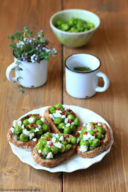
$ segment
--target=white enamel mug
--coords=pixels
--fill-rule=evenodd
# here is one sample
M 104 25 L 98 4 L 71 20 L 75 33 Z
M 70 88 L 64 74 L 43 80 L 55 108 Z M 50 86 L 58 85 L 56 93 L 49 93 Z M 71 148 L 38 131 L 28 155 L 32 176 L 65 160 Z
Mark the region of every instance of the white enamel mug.
M 70 56 L 66 59 L 65 66 L 65 71 L 66 89 L 67 93 L 73 97 L 78 98 L 88 98 L 93 96 L 97 93 L 95 92 L 103 92 L 107 90 L 109 86 L 109 80 L 107 76 L 103 73 L 99 71 L 101 65 L 100 60 L 96 57 L 92 55 L 88 54 L 81 53 L 79 54 L 75 54 Z M 91 69 L 91 70 L 87 72 L 77 71 L 74 70 L 74 67 L 79 67 L 77 66 L 88 67 Z M 104 82 L 104 86 L 102 87 L 98 86 L 98 78 L 100 77 L 102 78 Z
M 20 61 L 19 61 L 15 58 L 14 57 L 14 62 L 7 67 L 6 72 L 6 76 L 8 80 L 13 82 L 17 82 L 24 87 L 30 88 L 34 88 L 39 87 L 46 83 L 47 79 L 47 71 L 48 62 L 45 60 L 43 60 L 39 63 L 35 62 L 35 63 Z M 12 78 L 11 73 L 14 68 L 15 72 L 15 77 L 13 77 Z M 16 63 L 18 62 L 19 64 Z

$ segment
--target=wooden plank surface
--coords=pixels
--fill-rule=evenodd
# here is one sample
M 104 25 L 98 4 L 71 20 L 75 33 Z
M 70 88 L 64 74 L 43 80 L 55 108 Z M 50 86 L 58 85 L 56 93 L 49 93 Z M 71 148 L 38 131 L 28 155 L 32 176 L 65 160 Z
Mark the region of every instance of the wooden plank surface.
M 75 192 L 79 191 L 94 192 L 102 191 L 107 192 L 109 191 L 124 192 L 128 191 L 128 156 L 127 152 L 128 146 L 127 111 L 128 107 L 128 99 L 127 101 L 128 93 L 127 85 L 128 83 L 128 74 L 127 76 L 128 68 L 127 61 L 128 39 L 128 2 L 125 0 L 120 1 L 118 0 L 111 1 L 105 0 L 104 1 L 98 0 L 87 1 L 81 0 L 77 1 L 77 0 L 72 1 L 64 0 L 64 9 L 75 8 L 80 8 L 89 10 L 99 15 L 101 19 L 101 26 L 90 43 L 86 46 L 82 48 L 76 49 L 64 48 L 64 58 L 65 58 L 74 53 L 81 52 L 94 54 L 100 58 L 102 63 L 101 71 L 107 74 L 110 79 L 111 83 L 110 88 L 104 93 L 97 93 L 94 97 L 85 100 L 75 99 L 71 97 L 65 92 L 64 95 L 64 103 L 76 105 L 88 108 L 94 111 L 104 117 L 110 124 L 113 130 L 115 142 L 110 153 L 103 159 L 103 161 L 93 166 L 86 170 L 78 171 L 74 173 L 70 174 L 64 174 L 64 192 Z
M 4 190 L 5 191 L 43 191 L 43 192 L 56 190 L 54 191 L 60 192 L 62 188 L 62 180 L 60 174 L 51 174 L 45 171 L 38 171 L 23 163 L 13 154 L 8 143 L 7 142 L 6 137 L 7 131 L 11 125 L 13 120 L 16 119 L 25 113 L 33 109 L 39 108 L 46 105 L 52 105 L 61 102 L 62 93 L 61 72 L 61 47 L 59 43 L 54 40 L 54 36 L 51 31 L 49 25 L 49 19 L 52 14 L 57 11 L 61 9 L 61 4 L 60 0 L 56 0 L 57 6 L 50 0 L 37 0 L 39 1 L 31 0 L 7 0 L 3 1 L 1 0 L 0 3 L 0 56 L 0 112 L 1 116 L 0 125 L 0 185 L 0 191 Z M 9 44 L 8 35 L 13 33 L 17 30 L 22 30 L 24 26 L 28 26 L 32 31 L 37 32 L 42 29 L 44 29 L 45 35 L 50 41 L 50 46 L 55 46 L 59 53 L 57 57 L 52 57 L 50 61 L 49 61 L 48 80 L 47 84 L 45 86 L 35 89 L 26 89 L 24 94 L 19 93 L 17 85 L 7 81 L 5 74 L 6 68 L 13 60 L 11 49 L 9 48 Z

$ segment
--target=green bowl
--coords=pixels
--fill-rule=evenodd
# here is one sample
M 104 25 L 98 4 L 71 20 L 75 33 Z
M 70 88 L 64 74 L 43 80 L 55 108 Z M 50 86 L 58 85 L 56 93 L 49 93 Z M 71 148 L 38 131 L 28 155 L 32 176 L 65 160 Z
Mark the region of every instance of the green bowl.
M 62 44 L 73 48 L 77 47 L 81 47 L 87 44 L 91 39 L 94 34 L 98 28 L 100 24 L 100 18 L 95 14 L 89 11 L 80 9 L 68 9 L 66 10 L 60 11 L 56 13 L 52 16 L 51 15 L 50 22 L 50 26 L 53 32 L 57 38 Z M 88 22 L 92 22 L 95 26 L 94 28 L 88 31 L 75 33 L 73 32 L 66 32 L 59 29 L 55 27 L 55 24 L 58 19 L 63 20 L 68 20 L 73 17 L 78 18 L 80 18 L 86 20 Z

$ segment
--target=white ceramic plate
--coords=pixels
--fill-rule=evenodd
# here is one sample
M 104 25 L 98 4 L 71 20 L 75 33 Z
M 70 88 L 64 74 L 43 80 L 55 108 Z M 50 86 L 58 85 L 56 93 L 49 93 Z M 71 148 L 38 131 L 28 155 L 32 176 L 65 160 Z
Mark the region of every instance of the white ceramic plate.
M 82 169 L 85 169 L 96 163 L 101 161 L 106 154 L 110 152 L 111 147 L 113 143 L 113 139 L 112 140 L 111 144 L 108 150 L 97 156 L 93 158 L 83 158 L 76 154 L 69 159 L 65 161 L 59 165 L 53 168 L 42 167 L 35 162 L 34 161 L 31 155 L 31 152 L 18 147 L 10 143 L 11 148 L 14 154 L 24 163 L 28 164 L 34 168 L 37 169 L 42 170 L 46 170 L 50 172 L 71 172 Z M 94 112 L 85 108 L 79 107 L 77 106 L 65 105 L 65 108 L 67 108 L 71 109 L 78 115 L 81 120 L 82 123 L 85 123 L 91 121 L 97 122 L 99 121 L 107 124 L 111 131 L 112 137 L 113 138 L 113 136 L 112 131 L 109 124 L 100 116 Z M 33 114 L 37 113 L 41 115 L 43 115 L 45 110 L 49 107 L 47 106 L 45 107 L 33 110 L 22 116 L 22 117 L 27 115 L 28 114 Z

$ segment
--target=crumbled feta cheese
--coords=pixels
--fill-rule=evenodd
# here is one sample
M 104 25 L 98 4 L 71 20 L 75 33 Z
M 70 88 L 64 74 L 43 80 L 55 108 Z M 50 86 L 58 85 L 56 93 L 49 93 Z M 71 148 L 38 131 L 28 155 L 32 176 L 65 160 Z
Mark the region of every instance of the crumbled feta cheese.
M 83 135 L 83 140 L 85 140 L 85 141 L 89 139 L 95 139 L 95 136 L 92 136 L 89 132 L 87 135 Z
M 79 143 L 80 139 L 78 137 L 77 139 L 77 143 Z
M 70 123 L 68 123 L 67 122 L 66 127 L 69 127 L 70 125 Z
M 51 114 L 49 114 L 50 118 L 54 120 L 54 116 Z
M 51 153 L 50 151 L 46 157 L 48 159 L 52 159 L 53 157 L 52 151 Z
M 39 130 L 39 128 L 37 128 L 36 127 L 35 132 L 38 132 Z
M 88 147 L 83 145 L 80 146 L 80 151 L 82 152 L 86 152 L 88 149 Z
M 34 137 L 34 133 L 29 133 L 29 136 L 30 140 Z
M 11 132 L 14 133 L 14 128 L 10 128 Z
M 34 123 L 35 121 L 36 120 L 32 117 L 31 117 L 28 119 L 29 123 Z
M 17 140 L 17 135 L 13 135 L 12 137 L 16 142 Z
M 99 126 L 101 126 L 101 123 L 96 124 Z
M 84 122 L 83 127 L 86 127 L 86 123 L 85 124 Z
M 53 144 L 58 148 L 61 148 L 62 144 L 59 142 Z
M 39 148 L 38 153 L 42 153 L 42 152 Z
M 67 116 L 63 115 L 60 117 L 64 118 Z
M 34 138 L 31 140 L 36 141 L 37 141 L 37 138 Z
M 25 129 L 23 129 L 23 133 L 29 136 L 29 131 L 28 131 Z
M 80 134 L 82 132 L 80 131 L 76 131 Z
M 20 126 L 24 129 L 24 125 Z
M 68 119 L 67 117 L 64 121 L 65 125 L 66 124 L 68 123 Z
M 73 122 L 70 124 L 74 124 L 74 122 Z
M 39 130 L 41 128 L 43 127 L 40 125 L 38 125 Z
M 52 140 L 53 143 L 56 142 L 56 137 L 53 137 Z
M 63 141 L 64 140 L 64 136 L 61 136 L 59 139 L 59 141 Z
M 86 125 L 87 131 L 90 131 L 92 127 L 91 127 L 90 123 L 86 123 L 88 124 Z
M 45 121 L 43 116 L 41 119 L 42 123 L 43 122 Z
M 57 134 L 54 135 L 56 136 L 54 137 L 59 138 L 59 135 Z
M 17 121 L 15 119 L 13 122 L 13 127 L 16 127 L 17 125 Z
M 22 123 L 19 119 L 17 122 L 18 127 L 19 126 L 23 125 L 22 124 Z

